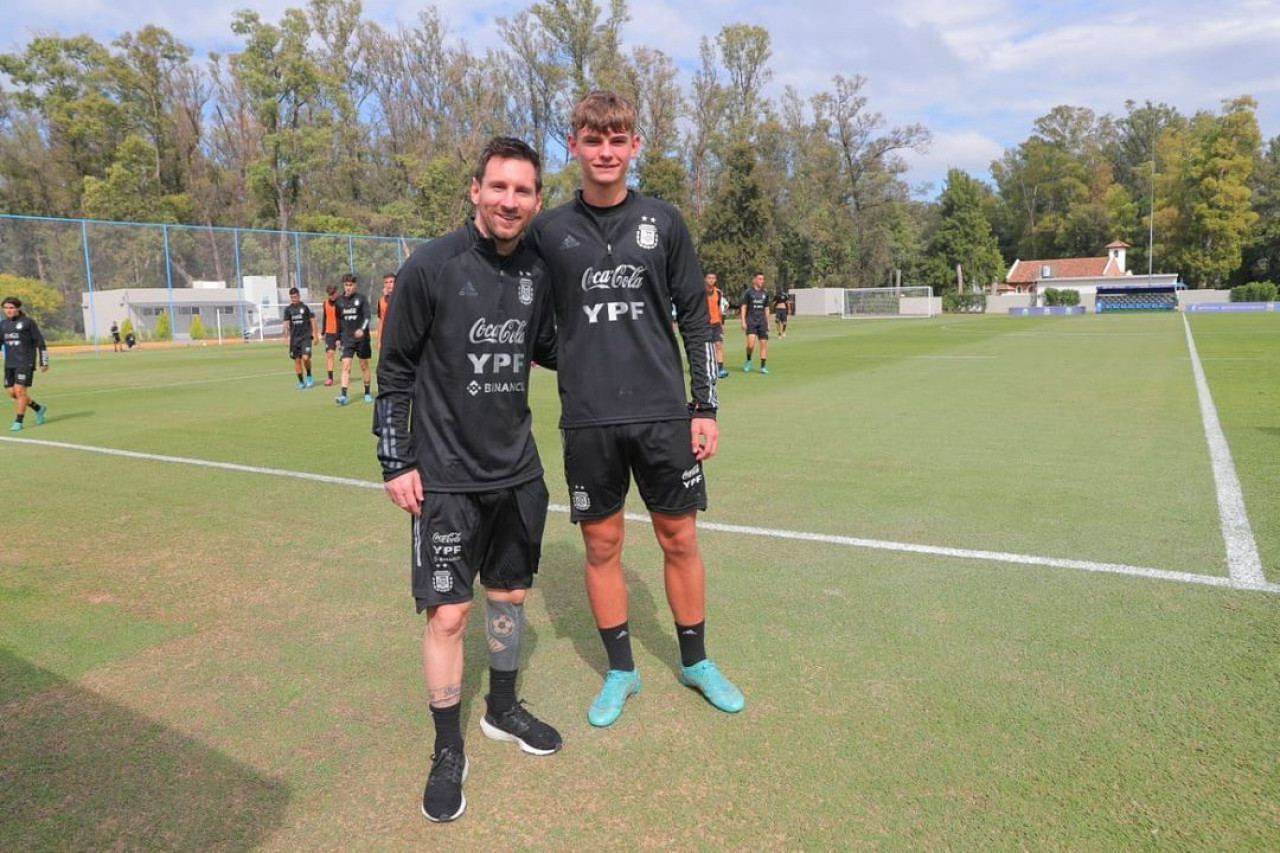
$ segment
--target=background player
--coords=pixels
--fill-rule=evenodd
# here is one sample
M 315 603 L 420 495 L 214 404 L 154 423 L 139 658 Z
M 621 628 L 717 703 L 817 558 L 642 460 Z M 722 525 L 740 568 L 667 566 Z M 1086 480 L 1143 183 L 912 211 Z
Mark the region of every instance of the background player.
M 758 340 L 760 351 L 760 372 L 768 375 L 767 360 L 767 345 L 769 338 L 769 324 L 770 298 L 764 286 L 765 278 L 764 273 L 756 273 L 753 278 L 751 286 L 746 289 L 740 301 L 740 316 L 742 328 L 747 337 L 746 356 L 743 367 L 743 372 L 750 372 L 753 352 Z
M 385 322 L 386 314 L 394 287 L 396 277 L 394 273 L 385 273 L 382 279 L 382 293 L 377 304 L 377 315 L 378 319 L 377 336 L 379 343 L 379 349 Z
M 0 320 L 0 336 L 4 349 L 4 388 L 16 403 L 16 418 L 9 430 L 22 431 L 26 411 L 29 406 L 36 414 L 36 424 L 44 424 L 47 414 L 47 409 L 28 396 L 28 390 L 33 384 L 37 362 L 41 372 L 47 372 L 49 365 L 47 346 L 35 320 L 21 312 L 22 301 L 11 295 L 2 301 L 4 318 Z
M 773 313 L 778 333 L 780 338 L 785 338 L 786 334 L 789 310 L 788 294 L 783 290 L 779 290 L 775 298 L 774 303 Z M 762 359 L 764 358 L 762 349 Z
M 343 278 L 343 293 L 334 303 L 337 315 L 341 346 L 341 377 L 340 394 L 334 401 L 339 405 L 346 405 L 348 401 L 348 389 L 352 357 L 358 358 L 364 389 L 363 401 L 372 404 L 370 359 L 372 354 L 369 336 L 370 312 L 367 299 L 357 291 L 358 280 L 354 274 L 346 274 Z
M 723 301 L 724 297 L 717 285 L 717 274 L 710 272 L 704 275 L 705 292 L 708 308 L 709 317 L 712 327 L 712 336 L 715 346 L 715 354 L 718 379 L 728 378 L 729 372 L 724 368 Z
M 375 431 L 387 494 L 395 504 L 413 514 L 413 591 L 419 611 L 428 610 L 422 645 L 423 666 L 435 734 L 435 749 L 423 799 L 423 814 L 432 821 L 450 821 L 462 815 L 467 803 L 461 789 L 468 767 L 460 725 L 465 625 L 477 575 L 485 587 L 491 684 L 481 731 L 492 739 L 516 742 L 525 753 L 548 755 L 563 743 L 557 730 L 533 717 L 515 696 L 525 598 L 538 566 L 548 500 L 542 468 L 532 433 L 527 389 L 531 362 L 555 365 L 555 330 L 544 266 L 519 240 L 541 202 L 540 158 L 526 143 L 502 136 L 488 143 L 471 183 L 474 220 L 417 248 L 399 273 L 395 312 L 389 316 L 379 358 Z
M 622 567 L 625 498 L 632 475 L 648 510 L 663 557 L 665 590 L 675 623 L 681 658 L 679 678 L 723 711 L 737 712 L 745 705 L 742 696 L 705 653 L 705 569 L 697 541 L 696 516 L 707 505 L 702 461 L 716 454 L 717 442 L 714 350 L 702 276 L 686 225 L 674 205 L 639 195 L 627 187 L 627 166 L 640 149 L 635 107 L 611 91 L 589 93 L 572 111 L 568 146 L 581 169 L 582 187 L 575 199 L 537 219 L 530 230 L 530 242 L 548 265 L 554 291 L 559 339 L 559 384 L 565 472 L 571 499 L 571 521 L 579 524 L 586 550 L 586 592 L 609 662 L 603 685 L 587 713 L 590 724 L 606 727 L 619 719 L 625 700 L 641 688 L 631 650 L 626 582 Z M 689 366 L 691 403 L 686 401 L 680 349 L 668 315 L 674 303 Z
M 314 383 L 312 376 L 312 344 L 319 342 L 319 334 L 315 316 L 309 307 L 301 301 L 299 288 L 291 287 L 288 292 L 290 303 L 283 310 L 282 315 L 289 332 L 289 353 L 294 362 L 298 391 L 312 387 Z
M 331 284 L 326 286 L 326 298 L 322 306 L 323 315 L 321 329 L 325 344 L 326 376 L 324 384 L 327 388 L 334 384 L 334 368 L 335 354 L 340 342 L 340 333 L 336 302 L 338 295 L 338 287 Z

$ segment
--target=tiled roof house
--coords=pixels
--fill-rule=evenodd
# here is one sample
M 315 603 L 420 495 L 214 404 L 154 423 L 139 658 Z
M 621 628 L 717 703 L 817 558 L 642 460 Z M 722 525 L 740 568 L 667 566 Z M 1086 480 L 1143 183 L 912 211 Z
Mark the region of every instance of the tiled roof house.
M 1049 287 L 1077 286 L 1096 287 L 1098 280 L 1129 275 L 1125 270 L 1126 252 L 1130 245 L 1121 241 L 1116 241 L 1106 245 L 1107 255 L 1098 257 L 1081 258 L 1017 260 L 1011 266 L 1004 282 L 1000 289 L 1004 292 L 1039 292 Z

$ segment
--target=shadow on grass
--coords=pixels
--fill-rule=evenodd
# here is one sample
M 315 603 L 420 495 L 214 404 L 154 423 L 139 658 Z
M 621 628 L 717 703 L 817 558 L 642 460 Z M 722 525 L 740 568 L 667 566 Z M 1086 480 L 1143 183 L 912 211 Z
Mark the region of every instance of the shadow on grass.
M 603 675 L 607 668 L 607 658 L 588 604 L 583 577 L 583 557 L 580 550 L 558 545 L 545 549 L 536 585 L 545 599 L 556 637 L 570 639 L 579 657 Z M 679 648 L 675 638 L 674 623 L 661 586 L 661 566 L 656 566 L 647 575 L 657 577 L 659 601 L 651 588 L 649 578 L 624 562 L 624 574 L 628 588 L 629 620 L 632 638 L 660 660 L 668 662 L 674 672 L 679 664 Z
M 290 795 L 287 786 L 158 723 L 81 688 L 0 648 L 0 803 L 0 850 L 243 850 L 260 845 L 280 827 Z

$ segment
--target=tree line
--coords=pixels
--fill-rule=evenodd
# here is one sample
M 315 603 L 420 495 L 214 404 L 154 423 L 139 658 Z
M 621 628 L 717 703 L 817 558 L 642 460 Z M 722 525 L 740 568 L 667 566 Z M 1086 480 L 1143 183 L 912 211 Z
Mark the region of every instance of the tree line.
M 827 90 L 805 97 L 789 86 L 772 98 L 771 35 L 762 27 L 735 23 L 701 39 L 698 67 L 685 76 L 661 49 L 621 46 L 627 0 L 542 0 L 497 23 L 503 47 L 479 52 L 449 34 L 438 9 L 429 6 L 412 22 L 386 27 L 363 18 L 359 0 L 313 0 L 271 22 L 250 10 L 235 13 L 231 26 L 243 49 L 201 58 L 168 31 L 148 24 L 105 45 L 87 36 L 40 36 L 0 61 L 0 206 L 9 213 L 320 232 L 431 236 L 451 230 L 468 210 L 466 188 L 475 153 L 490 136 L 508 133 L 528 140 L 547 161 L 546 204 L 567 199 L 578 177 L 564 153 L 569 107 L 591 88 L 614 88 L 637 104 L 645 143 L 634 175 L 639 190 L 677 204 L 691 224 L 703 264 L 733 283 L 763 269 L 781 286 L 881 286 L 897 281 L 954 290 L 958 263 L 969 283 L 1000 281 L 1012 259 L 1095 256 L 1114 238 L 1133 244 L 1132 266 L 1145 269 L 1148 229 L 1153 225 L 1156 272 L 1179 272 L 1194 287 L 1280 278 L 1280 136 L 1263 147 L 1251 97 L 1226 100 L 1219 112 L 1186 116 L 1168 104 L 1130 103 L 1119 118 L 1062 105 L 1036 121 L 1030 136 L 992 164 L 990 184 L 954 169 L 933 202 L 909 185 L 906 152 L 928 150 L 931 132 L 920 124 L 893 126 L 869 104 L 864 76 L 834 75 Z

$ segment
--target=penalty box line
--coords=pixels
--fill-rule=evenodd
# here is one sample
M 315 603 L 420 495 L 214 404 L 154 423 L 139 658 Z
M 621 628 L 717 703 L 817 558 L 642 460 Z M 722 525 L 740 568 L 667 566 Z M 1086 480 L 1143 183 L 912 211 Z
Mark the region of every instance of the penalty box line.
M 924 545 L 865 538 L 749 526 L 702 520 L 698 526 L 704 530 L 785 540 L 810 542 L 868 549 L 1030 566 L 1076 570 L 1133 576 L 1142 578 L 1273 593 L 1280 593 L 1280 585 L 1264 582 L 1247 583 L 1233 577 L 1212 576 L 1122 564 L 1048 557 L 1005 552 Z M 156 454 L 56 441 L 0 436 L 0 442 L 78 451 L 155 462 L 161 462 L 260 475 L 275 476 L 327 484 L 375 490 L 382 490 L 381 483 L 350 478 L 250 465 Z M 624 513 L 625 520 L 650 524 L 648 514 Z M 550 504 L 550 511 L 566 514 L 570 511 L 566 505 Z

